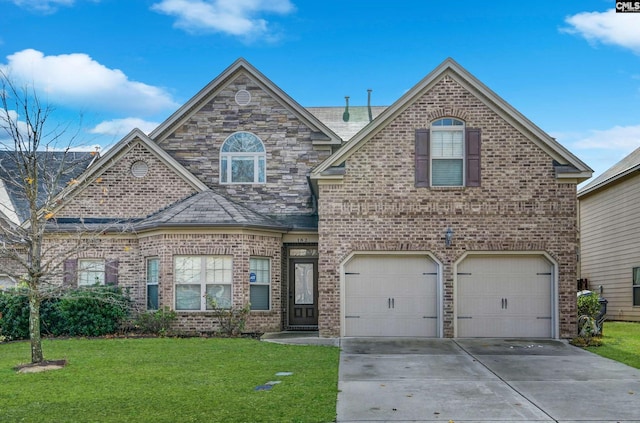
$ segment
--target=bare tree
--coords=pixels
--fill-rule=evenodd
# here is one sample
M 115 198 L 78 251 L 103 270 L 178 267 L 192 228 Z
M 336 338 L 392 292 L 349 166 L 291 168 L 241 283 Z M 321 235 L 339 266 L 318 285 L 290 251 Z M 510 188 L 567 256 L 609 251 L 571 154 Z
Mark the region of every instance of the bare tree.
M 29 330 L 32 363 L 44 362 L 40 323 L 40 306 L 44 299 L 55 295 L 61 288 L 59 283 L 55 284 L 55 275 L 59 277 L 62 271 L 62 261 L 71 254 L 84 236 L 81 232 L 77 232 L 76 242 L 53 255 L 45 254 L 44 248 L 45 234 L 53 221 L 57 195 L 74 183 L 74 177 L 87 167 L 91 156 L 71 152 L 70 147 L 77 136 L 68 133 L 68 127 L 62 127 L 50 121 L 53 110 L 50 106 L 42 104 L 34 89 L 18 87 L 0 70 L 0 96 L 2 107 L 0 114 L 0 164 L 1 181 L 5 192 L 10 192 L 14 201 L 21 202 L 20 213 L 16 214 L 17 207 L 7 204 L 0 204 L 0 262 L 3 268 L 2 272 L 21 282 L 27 293 L 29 305 Z

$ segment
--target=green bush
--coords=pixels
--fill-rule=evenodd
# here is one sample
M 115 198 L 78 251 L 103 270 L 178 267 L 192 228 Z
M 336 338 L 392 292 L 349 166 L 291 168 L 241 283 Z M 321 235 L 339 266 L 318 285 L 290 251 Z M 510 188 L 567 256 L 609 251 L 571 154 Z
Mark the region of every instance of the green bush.
M 99 336 L 116 333 L 120 328 L 121 323 L 128 317 L 132 301 L 118 287 L 100 287 L 83 288 L 72 290 L 59 298 L 46 299 L 42 302 L 40 310 L 41 320 L 41 331 L 43 335 L 66 336 Z M 29 338 L 29 312 L 28 297 L 24 292 L 16 291 L 0 292 L 0 313 L 3 317 L 0 321 L 0 331 L 8 340 L 25 339 Z
M 171 325 L 177 318 L 177 313 L 166 306 L 156 311 L 148 311 L 140 313 L 136 318 L 134 324 L 137 330 L 142 333 L 166 336 L 169 332 Z
M 577 299 L 578 317 L 583 316 L 588 316 L 595 319 L 598 315 L 600 311 L 601 306 L 599 302 L 599 295 L 593 293 L 589 295 L 582 295 Z

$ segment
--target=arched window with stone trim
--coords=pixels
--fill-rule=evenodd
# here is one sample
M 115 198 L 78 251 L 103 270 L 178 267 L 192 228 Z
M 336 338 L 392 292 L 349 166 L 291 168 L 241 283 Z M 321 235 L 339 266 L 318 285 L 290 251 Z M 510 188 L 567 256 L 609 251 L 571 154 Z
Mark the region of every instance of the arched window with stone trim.
M 266 154 L 264 144 L 255 134 L 248 132 L 236 132 L 228 137 L 222 145 L 220 156 L 220 183 L 225 184 L 257 184 L 266 183 Z

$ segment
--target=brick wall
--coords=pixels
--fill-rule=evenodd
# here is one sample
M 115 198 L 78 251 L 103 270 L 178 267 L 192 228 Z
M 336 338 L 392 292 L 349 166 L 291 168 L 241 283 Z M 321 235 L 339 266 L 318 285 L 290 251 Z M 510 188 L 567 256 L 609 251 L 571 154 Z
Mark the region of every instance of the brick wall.
M 320 270 L 319 293 L 321 306 L 320 317 L 320 333 L 327 336 L 340 334 L 340 285 L 339 264 L 353 251 L 430 251 L 444 263 L 444 335 L 453 337 L 453 264 L 466 251 L 546 251 L 559 263 L 559 282 L 560 337 L 572 337 L 575 333 L 576 218 L 576 188 L 574 184 L 561 184 L 555 178 L 551 158 L 538 147 L 451 78 L 446 76 L 428 92 L 419 98 L 357 152 L 347 160 L 343 184 L 320 184 L 319 204 Z M 482 129 L 482 187 L 448 188 L 414 188 L 414 136 L 416 128 L 427 128 L 431 120 L 441 116 L 460 117 L 470 127 Z M 454 230 L 453 245 L 445 249 L 444 235 L 448 226 Z
M 110 166 L 95 176 L 81 192 L 77 194 L 57 213 L 55 217 L 89 217 L 112 218 L 126 218 L 145 217 L 155 212 L 195 193 L 195 189 L 186 182 L 171 169 L 145 148 L 141 143 L 137 142 Z M 137 161 L 144 161 L 148 167 L 148 174 L 142 178 L 134 177 L 131 172 L 131 165 Z M 99 166 L 101 162 L 96 162 L 93 166 Z

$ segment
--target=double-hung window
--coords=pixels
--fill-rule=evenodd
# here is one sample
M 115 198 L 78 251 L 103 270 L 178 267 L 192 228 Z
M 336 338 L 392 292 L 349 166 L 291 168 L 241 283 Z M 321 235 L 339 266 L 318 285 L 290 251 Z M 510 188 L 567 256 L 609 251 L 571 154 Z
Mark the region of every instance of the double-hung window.
M 218 308 L 230 308 L 232 304 L 232 258 L 228 256 L 174 256 L 175 295 L 175 310 L 191 310 L 204 311 L 212 308 L 210 302 L 214 302 Z
M 78 286 L 105 285 L 105 260 L 97 259 L 80 259 L 78 262 Z
M 220 182 L 223 184 L 258 184 L 266 182 L 266 154 L 264 145 L 260 139 L 254 134 L 247 132 L 236 132 L 228 137 L 222 145 L 220 156 Z
M 429 128 L 416 129 L 415 140 L 415 187 L 479 187 L 481 183 L 481 131 L 477 128 L 468 128 L 463 120 L 452 118 L 442 118 L 432 122 Z
M 250 298 L 251 310 L 270 310 L 270 260 L 267 258 L 250 258 Z
M 634 267 L 633 270 L 632 281 L 633 285 L 632 290 L 633 288 L 633 306 L 640 306 L 640 267 Z
M 431 186 L 464 186 L 464 124 L 461 120 L 455 119 L 447 118 L 445 119 L 440 119 L 432 123 L 431 128 Z
M 147 302 L 147 310 L 158 310 L 159 302 L 158 288 L 159 286 L 159 258 L 148 258 L 146 265 L 146 282 L 147 290 L 146 288 Z

